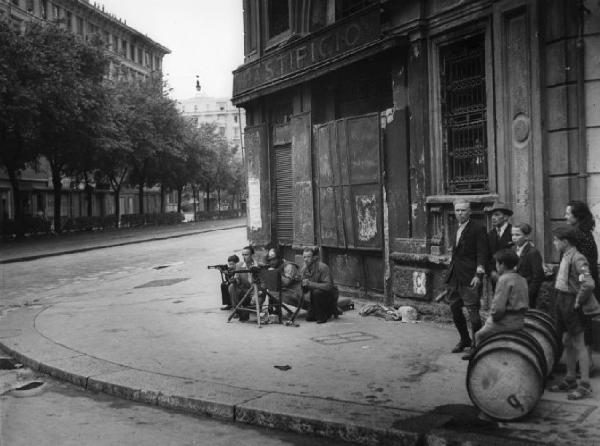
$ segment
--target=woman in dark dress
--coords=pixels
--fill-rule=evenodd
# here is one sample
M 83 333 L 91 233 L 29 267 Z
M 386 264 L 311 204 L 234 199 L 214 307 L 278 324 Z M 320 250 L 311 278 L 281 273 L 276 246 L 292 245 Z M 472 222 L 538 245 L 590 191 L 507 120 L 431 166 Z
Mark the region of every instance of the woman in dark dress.
M 588 261 L 590 268 L 590 272 L 595 283 L 594 293 L 597 299 L 600 298 L 600 286 L 598 270 L 598 249 L 592 233 L 595 226 L 595 221 L 592 213 L 587 205 L 580 201 L 571 201 L 566 205 L 565 217 L 566 221 L 576 229 L 577 239 L 575 247 Z M 590 317 L 585 317 L 585 329 L 584 333 L 585 343 L 590 353 L 590 368 L 592 367 L 591 358 L 591 347 L 593 338 L 592 333 L 592 323 Z

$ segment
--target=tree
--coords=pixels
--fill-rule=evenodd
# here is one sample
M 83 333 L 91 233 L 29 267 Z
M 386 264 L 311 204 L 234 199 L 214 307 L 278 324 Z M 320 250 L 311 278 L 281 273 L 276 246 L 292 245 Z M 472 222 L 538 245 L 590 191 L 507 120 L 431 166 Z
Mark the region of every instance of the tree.
M 0 164 L 6 169 L 13 191 L 13 207 L 18 230 L 22 231 L 23 210 L 21 204 L 19 181 L 21 173 L 26 167 L 34 164 L 39 156 L 32 143 L 37 130 L 36 123 L 39 115 L 38 100 L 35 91 L 36 84 L 41 81 L 43 74 L 39 66 L 36 62 L 36 50 L 27 38 L 16 31 L 8 23 L 0 22 Z
M 54 194 L 54 228 L 56 232 L 61 232 L 61 215 L 62 177 L 70 174 L 74 169 L 80 156 L 86 154 L 80 149 L 94 144 L 94 139 L 99 136 L 101 128 L 99 124 L 104 116 L 103 111 L 104 98 L 103 79 L 109 65 L 109 59 L 105 55 L 100 38 L 93 38 L 89 44 L 84 43 L 71 33 L 49 24 L 42 25 L 32 24 L 25 33 L 26 38 L 30 40 L 35 50 L 34 54 L 36 61 L 43 74 L 35 89 L 39 103 L 38 128 L 36 145 L 39 153 L 47 159 L 50 165 Z
M 128 119 L 126 115 L 130 112 L 125 102 L 121 83 L 117 82 L 113 84 L 107 84 L 107 89 L 109 101 L 109 106 L 105 109 L 104 130 L 97 145 L 97 150 L 94 157 L 98 180 L 108 182 L 113 193 L 115 212 L 115 226 L 119 227 L 120 207 L 120 192 L 130 170 L 129 161 L 132 150 L 132 145 L 125 127 Z
M 125 130 L 131 143 L 132 150 L 129 157 L 129 163 L 131 167 L 130 180 L 138 187 L 139 195 L 139 212 L 144 214 L 144 187 L 155 185 L 160 176 L 160 161 L 172 156 L 177 157 L 181 147 L 182 120 L 174 101 L 168 98 L 164 91 L 164 86 L 161 78 L 151 78 L 145 81 L 129 85 L 124 94 L 124 102 L 129 111 L 126 115 Z

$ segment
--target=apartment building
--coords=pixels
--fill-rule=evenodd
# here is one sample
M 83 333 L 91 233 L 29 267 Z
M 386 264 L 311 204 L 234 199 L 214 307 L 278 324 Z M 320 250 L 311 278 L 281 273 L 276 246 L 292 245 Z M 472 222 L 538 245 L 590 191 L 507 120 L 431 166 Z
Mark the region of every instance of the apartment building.
M 0 0 L 0 20 L 9 21 L 17 27 L 22 27 L 29 21 L 52 22 L 70 31 L 86 41 L 94 35 L 99 35 L 104 41 L 107 50 L 113 57 L 108 75 L 108 79 L 128 79 L 132 81 L 148 78 L 154 73 L 161 73 L 163 57 L 170 53 L 169 49 L 153 40 L 141 32 L 129 26 L 126 21 L 112 14 L 103 7 L 85 0 Z M 53 196 L 50 171 L 42 159 L 38 170 L 28 169 L 21 174 L 22 205 L 26 213 L 50 218 L 53 214 Z M 64 178 L 61 216 L 74 217 L 86 215 L 87 201 L 82 185 L 69 178 Z M 10 184 L 6 173 L 0 167 L 0 221 L 14 216 Z M 114 205 L 111 191 L 98 188 L 94 192 L 92 207 L 94 215 L 108 215 L 114 213 Z M 120 213 L 125 214 L 137 213 L 137 192 L 133 190 L 126 190 L 121 194 Z M 149 189 L 146 193 L 146 212 L 157 212 L 161 203 L 157 190 Z

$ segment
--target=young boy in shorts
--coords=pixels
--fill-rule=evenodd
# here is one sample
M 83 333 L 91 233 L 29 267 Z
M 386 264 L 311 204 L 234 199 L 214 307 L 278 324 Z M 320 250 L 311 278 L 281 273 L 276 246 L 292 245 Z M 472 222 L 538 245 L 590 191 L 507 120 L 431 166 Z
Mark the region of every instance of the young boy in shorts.
M 479 346 L 485 339 L 496 333 L 521 330 L 524 326 L 524 316 L 528 306 L 528 291 L 527 280 L 515 271 L 519 261 L 518 255 L 511 249 L 502 249 L 494 254 L 496 270 L 499 276 L 491 305 L 490 313 L 484 325 L 475 335 L 475 345 Z M 462 356 L 466 360 L 470 359 L 475 352 L 473 349 L 469 354 Z
M 589 357 L 584 342 L 584 311 L 593 306 L 597 307 L 598 303 L 593 295 L 595 284 L 590 272 L 590 267 L 586 259 L 575 247 L 577 234 L 572 227 L 565 225 L 555 228 L 554 233 L 553 244 L 562 256 L 555 284 L 557 320 L 558 329 L 562 336 L 566 356 L 567 368 L 567 374 L 563 381 L 550 387 L 549 391 L 560 392 L 568 392 L 568 400 L 578 400 L 590 396 L 592 392 L 589 380 Z M 576 365 L 579 360 L 581 379 L 578 386 L 576 378 Z

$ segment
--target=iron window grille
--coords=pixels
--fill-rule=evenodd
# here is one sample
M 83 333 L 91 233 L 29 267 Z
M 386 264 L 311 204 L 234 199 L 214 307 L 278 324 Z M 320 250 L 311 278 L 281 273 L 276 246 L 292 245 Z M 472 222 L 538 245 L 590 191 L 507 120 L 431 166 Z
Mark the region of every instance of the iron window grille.
M 440 53 L 441 81 L 442 123 L 443 145 L 446 176 L 447 193 L 485 193 L 489 190 L 488 177 L 487 106 L 484 37 L 478 36 L 444 47 Z

